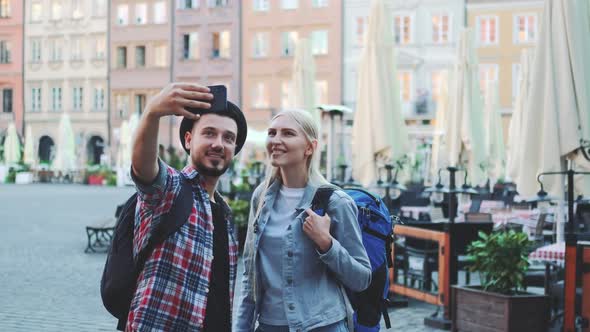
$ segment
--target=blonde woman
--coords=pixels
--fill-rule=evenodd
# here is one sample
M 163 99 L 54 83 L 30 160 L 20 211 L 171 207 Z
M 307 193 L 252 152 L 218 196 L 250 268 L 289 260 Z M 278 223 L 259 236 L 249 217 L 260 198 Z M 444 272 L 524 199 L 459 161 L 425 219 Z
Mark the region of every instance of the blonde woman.
M 361 291 L 368 287 L 371 277 L 370 263 L 362 243 L 360 230 L 357 221 L 357 208 L 352 199 L 341 190 L 337 190 L 331 195 L 326 214 L 321 217 L 309 208 L 317 188 L 330 185 L 317 169 L 318 147 L 318 126 L 307 112 L 294 110 L 281 112 L 272 119 L 268 132 L 266 147 L 270 163 L 265 181 L 255 190 L 252 200 L 244 258 L 244 271 L 241 284 L 241 296 L 237 299 L 233 327 L 233 331 L 253 331 L 258 322 L 257 331 L 271 332 L 294 331 L 348 331 L 351 310 L 344 287 L 354 291 Z

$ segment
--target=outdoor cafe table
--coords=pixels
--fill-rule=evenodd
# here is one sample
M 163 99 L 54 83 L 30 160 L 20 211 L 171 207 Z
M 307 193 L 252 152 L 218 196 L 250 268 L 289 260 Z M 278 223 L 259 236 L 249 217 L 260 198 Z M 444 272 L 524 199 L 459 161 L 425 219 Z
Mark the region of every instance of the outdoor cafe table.
M 536 249 L 536 250 L 529 254 L 529 259 L 534 261 L 549 262 L 555 262 L 563 265 L 565 261 L 565 242 L 560 242 L 548 245 Z

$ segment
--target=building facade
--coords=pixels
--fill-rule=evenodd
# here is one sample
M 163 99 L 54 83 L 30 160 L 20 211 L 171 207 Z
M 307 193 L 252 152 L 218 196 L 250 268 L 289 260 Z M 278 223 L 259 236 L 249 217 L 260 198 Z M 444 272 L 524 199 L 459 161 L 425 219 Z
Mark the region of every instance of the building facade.
M 2 142 L 4 134 L 9 124 L 14 121 L 18 132 L 22 138 L 23 130 L 23 98 L 22 94 L 23 72 L 22 52 L 23 46 L 23 5 L 21 0 L 0 0 L 0 142 Z
M 99 163 L 108 143 L 109 128 L 108 124 L 107 39 L 107 26 L 108 0 L 71 0 L 25 0 L 24 75 L 24 105 L 26 124 L 31 125 L 39 163 L 47 163 L 52 160 L 55 147 L 58 142 L 60 117 L 64 113 L 69 113 L 76 142 L 79 166 Z
M 454 63 L 459 32 L 465 26 L 464 0 L 420 0 L 403 2 L 387 0 L 385 2 L 392 20 L 393 34 L 402 109 L 409 124 L 418 120 L 435 118 L 436 104 L 445 75 Z M 346 0 L 344 11 L 344 92 L 344 104 L 352 108 L 356 106 L 356 93 L 357 69 L 368 24 L 370 1 L 362 0 Z
M 314 57 L 316 70 L 316 97 L 318 104 L 340 104 L 342 97 L 342 59 L 341 35 L 342 31 L 342 1 L 328 0 L 252 0 L 243 2 L 242 15 L 242 103 L 249 125 L 257 129 L 265 129 L 272 115 L 289 105 L 293 67 L 293 57 L 297 40 L 304 37 L 309 39 Z
M 146 106 L 147 101 L 164 87 L 172 81 L 171 63 L 172 51 L 171 47 L 173 18 L 172 13 L 172 0 L 112 0 L 110 7 L 109 41 L 110 63 L 109 69 L 111 101 L 110 124 L 112 129 L 112 148 L 116 151 L 122 121 L 129 119 L 132 113 L 141 114 Z M 171 119 L 162 119 L 160 123 L 160 143 L 167 147 L 176 136 L 172 134 L 171 127 L 172 123 Z
M 480 88 L 485 95 L 487 83 L 496 81 L 501 83 L 498 90 L 499 96 L 500 110 L 503 115 L 504 133 L 507 134 L 513 107 L 518 91 L 518 83 L 520 72 L 520 59 L 522 50 L 527 48 L 534 49 L 538 38 L 543 8 L 543 1 L 534 0 L 509 1 L 505 0 L 469 0 L 467 6 L 469 26 L 474 28 L 476 45 L 479 61 Z
M 236 0 L 182 0 L 176 2 L 174 20 L 174 53 L 172 66 L 174 81 L 181 82 L 191 82 L 206 85 L 225 85 L 228 89 L 228 99 L 237 105 L 241 105 L 240 64 L 241 56 L 241 40 L 240 29 L 241 9 L 242 1 Z M 181 118 L 174 118 L 173 132 L 177 131 Z M 177 143 L 176 135 L 172 143 Z

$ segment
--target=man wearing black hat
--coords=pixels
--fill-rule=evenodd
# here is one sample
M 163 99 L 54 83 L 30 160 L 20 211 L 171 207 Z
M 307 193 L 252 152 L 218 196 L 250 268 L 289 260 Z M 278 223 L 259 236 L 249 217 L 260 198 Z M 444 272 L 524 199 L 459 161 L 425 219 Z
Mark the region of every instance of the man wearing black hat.
M 217 98 L 208 87 L 187 83 L 175 83 L 166 87 L 148 103 L 137 131 L 132 158 L 132 176 L 139 192 L 134 233 L 134 255 L 147 246 L 152 232 L 163 214 L 167 214 L 180 191 L 182 181 L 189 181 L 193 190 L 193 208 L 188 220 L 178 231 L 156 247 L 146 261 L 131 305 L 126 327 L 127 331 L 161 330 L 166 331 L 230 331 L 231 321 L 231 312 L 237 265 L 237 243 L 234 237 L 229 208 L 216 191 L 217 180 L 227 169 L 232 159 L 241 149 L 246 139 L 247 127 L 243 113 L 236 105 Z M 189 155 L 189 164 L 180 172 L 170 167 L 158 158 L 158 130 L 160 118 L 172 115 L 183 116 L 179 134 L 182 146 Z

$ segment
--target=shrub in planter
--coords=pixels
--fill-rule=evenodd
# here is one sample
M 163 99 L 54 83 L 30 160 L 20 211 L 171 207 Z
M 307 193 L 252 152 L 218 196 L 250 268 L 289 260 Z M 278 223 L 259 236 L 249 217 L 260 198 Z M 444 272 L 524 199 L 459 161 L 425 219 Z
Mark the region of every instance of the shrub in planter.
M 250 205 L 248 201 L 240 199 L 233 199 L 228 200 L 228 204 L 232 210 L 234 224 L 236 228 L 240 252 L 242 252 L 244 247 L 245 239 L 247 230 L 248 220 Z
M 481 287 L 467 287 L 453 286 L 453 331 L 547 331 L 550 314 L 549 298 L 544 295 L 537 295 L 524 292 L 523 282 L 525 274 L 528 268 L 528 251 L 530 244 L 526 234 L 512 230 L 505 232 L 498 232 L 490 234 L 479 232 L 479 240 L 473 242 L 468 248 L 468 253 L 473 263 L 469 270 L 480 273 Z

